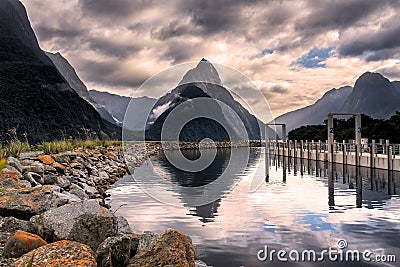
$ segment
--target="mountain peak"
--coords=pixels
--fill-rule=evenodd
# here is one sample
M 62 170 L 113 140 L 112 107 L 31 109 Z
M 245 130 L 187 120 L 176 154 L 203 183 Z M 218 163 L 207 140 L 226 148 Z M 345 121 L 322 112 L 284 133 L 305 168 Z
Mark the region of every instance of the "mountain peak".
M 210 62 L 204 58 L 202 58 L 195 68 L 191 69 L 186 73 L 182 79 L 179 84 L 180 85 L 197 82 L 204 83 L 209 83 L 213 84 L 222 85 L 222 82 L 218 73 L 218 72 L 211 62 Z

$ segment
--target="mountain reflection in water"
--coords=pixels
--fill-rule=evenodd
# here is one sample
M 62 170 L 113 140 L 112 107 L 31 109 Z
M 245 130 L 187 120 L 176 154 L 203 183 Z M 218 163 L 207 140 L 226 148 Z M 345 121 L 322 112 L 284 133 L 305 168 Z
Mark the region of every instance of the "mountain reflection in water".
M 189 234 L 196 245 L 199 258 L 214 266 L 287 266 L 276 262 L 261 262 L 257 260 L 256 253 L 266 245 L 271 249 L 312 249 L 319 250 L 337 246 L 336 242 L 340 239 L 346 238 L 350 249 L 381 251 L 396 255 L 400 260 L 400 197 L 395 193 L 400 192 L 400 174 L 395 172 L 389 177 L 388 172 L 384 170 L 357 169 L 353 166 L 331 165 L 321 162 L 269 156 L 269 180 L 265 176 L 265 157 L 264 150 L 260 148 L 252 148 L 248 159 L 244 158 L 244 167 L 231 170 L 229 183 L 225 182 L 217 186 L 220 198 L 206 205 L 198 206 L 192 205 L 193 201 L 204 193 L 202 186 L 218 182 L 218 177 L 225 169 L 232 156 L 239 164 L 242 150 L 238 148 L 219 150 L 216 159 L 210 167 L 200 173 L 185 173 L 173 167 L 163 155 L 153 158 L 135 170 L 134 176 L 146 177 L 140 186 L 129 175 L 120 180 L 109 190 L 112 208 L 118 208 L 117 214 L 126 217 L 136 232 L 141 232 L 147 230 L 160 232 L 168 228 L 174 228 Z M 252 193 L 248 192 L 254 177 L 266 179 L 260 188 Z M 380 266 L 373 262 L 348 263 L 348 266 Z M 200 155 L 195 151 L 186 151 L 185 156 L 190 159 L 195 159 Z M 184 193 L 188 186 L 197 189 L 194 196 Z M 340 262 L 324 262 L 324 266 L 343 266 Z M 304 266 L 319 266 L 323 263 L 306 263 Z M 389 262 L 386 266 L 397 266 Z

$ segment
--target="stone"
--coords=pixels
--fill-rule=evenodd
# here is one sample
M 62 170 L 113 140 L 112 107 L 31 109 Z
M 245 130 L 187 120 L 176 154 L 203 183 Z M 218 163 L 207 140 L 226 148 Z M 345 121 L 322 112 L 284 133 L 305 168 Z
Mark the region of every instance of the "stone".
M 28 266 L 29 263 L 32 262 L 31 267 L 53 267 L 57 266 L 68 267 L 98 267 L 95 259 L 93 250 L 86 245 L 76 242 L 63 240 L 57 242 L 46 245 L 32 251 L 24 255 L 15 261 L 15 267 L 23 267 Z
M 25 189 L 25 188 L 14 190 L 7 190 L 4 192 L 0 193 L 0 215 L 5 217 L 10 216 L 15 217 L 20 219 L 29 220 L 33 216 L 44 212 L 52 208 L 56 208 L 63 205 L 67 203 L 67 202 L 59 198 L 55 193 L 55 192 L 59 191 L 59 187 L 46 185 L 46 186 L 37 187 Z
M 47 155 L 40 155 L 42 156 L 38 156 L 38 159 L 44 164 L 48 165 L 52 165 L 55 161 L 51 156 Z
M 16 169 L 17 171 L 21 173 L 22 171 L 22 166 L 19 160 L 13 157 L 8 157 L 7 160 L 7 165 L 8 165 Z
M 78 202 L 82 201 L 81 200 L 79 197 L 73 194 L 71 194 L 68 192 L 64 191 L 63 193 L 56 193 L 58 197 L 62 200 L 67 202 L 68 204 Z
M 125 234 L 129 234 L 133 233 L 133 231 L 128 222 L 126 218 L 122 216 L 119 216 L 117 217 L 118 221 L 118 233 Z
M 38 162 L 35 162 L 31 164 L 33 165 L 23 166 L 22 168 L 22 172 L 24 173 L 28 172 L 32 172 L 36 173 L 41 174 L 44 172 L 44 166 L 43 164 Z
M 131 242 L 131 238 L 126 235 L 118 235 L 120 236 L 109 237 L 100 244 L 96 252 L 96 260 L 99 267 L 120 267 L 127 266 L 129 262 L 130 256 Z
M 36 159 L 39 155 L 43 155 L 45 153 L 42 151 L 33 151 L 31 152 L 24 152 L 19 154 L 19 159 L 23 160 L 26 159 Z
M 8 258 L 17 258 L 23 255 L 28 252 L 47 244 L 42 238 L 34 234 L 18 230 L 8 239 L 3 251 L 3 257 Z
M 47 173 L 57 173 L 57 171 L 53 166 L 49 165 L 44 165 L 44 172 Z
M 28 175 L 32 176 L 33 179 L 38 183 L 42 185 L 44 185 L 44 180 L 43 176 L 40 175 L 36 173 L 32 172 L 27 172 L 29 173 L 25 173 L 24 175 L 28 174 Z
M 103 171 L 100 171 L 99 174 L 99 178 L 102 180 L 108 180 L 109 178 L 109 174 L 108 176 L 107 172 Z
M 10 259 L 0 258 L 0 267 L 5 267 L 14 266 L 15 259 Z
M 110 211 L 99 205 L 98 200 L 93 200 L 86 200 L 81 202 L 69 204 L 58 208 L 47 211 L 42 214 L 31 219 L 35 226 L 37 233 L 48 241 L 50 242 L 65 239 L 80 242 L 88 245 L 95 249 L 108 237 L 117 235 L 117 219 Z
M 140 238 L 137 251 L 140 252 L 145 251 L 151 244 L 153 242 L 157 239 L 158 235 L 154 233 L 149 231 L 145 231 L 141 236 L 141 238 Z
M 57 172 L 64 174 L 65 172 L 65 166 L 64 166 L 58 162 L 54 162 L 51 166 L 57 170 Z
M 27 232 L 34 233 L 34 226 L 31 222 L 22 220 L 12 217 L 0 217 L 0 232 L 4 232 L 13 233 L 17 231 L 17 230 L 21 230 Z
M 34 186 L 42 185 L 39 183 L 33 178 L 32 173 L 25 173 L 23 177 L 23 178 L 31 184 L 31 186 L 36 187 Z
M 89 199 L 89 197 L 84 190 L 77 185 L 75 184 L 71 184 L 69 192 L 70 193 L 74 195 L 75 195 L 82 200 Z
M 85 191 L 85 193 L 89 195 L 89 197 L 94 196 L 99 194 L 99 191 L 95 188 L 90 186 L 85 183 L 83 183 L 79 182 L 78 185 L 79 186 Z
M 195 263 L 195 267 L 208 267 L 208 265 L 204 262 L 200 260 L 196 260 Z
M 129 265 L 131 267 L 143 267 L 166 266 L 195 267 L 195 249 L 190 238 L 184 234 L 175 230 L 169 229 L 158 236 L 156 240 L 151 244 L 149 248 L 144 251 L 137 253 L 132 259 Z
M 17 180 L 22 179 L 23 176 L 22 175 L 17 169 L 11 166 L 7 166 L 1 170 L 1 174 L 0 178 L 1 182 L 3 180 L 10 179 Z
M 62 177 L 55 175 L 45 175 L 44 178 L 45 184 L 52 185 L 56 185 L 61 187 L 62 188 L 66 188 L 70 186 L 71 184 L 71 182 L 69 180 L 65 179 Z

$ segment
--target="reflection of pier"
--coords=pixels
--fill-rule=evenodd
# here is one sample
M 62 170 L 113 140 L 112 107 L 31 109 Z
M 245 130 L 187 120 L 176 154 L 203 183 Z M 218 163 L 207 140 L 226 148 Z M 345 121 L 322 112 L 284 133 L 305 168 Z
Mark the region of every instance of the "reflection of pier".
M 282 153 L 271 153 L 275 151 L 271 149 L 269 157 L 265 157 L 268 161 L 266 164 L 269 168 L 282 167 L 282 182 L 286 183 L 290 179 L 290 175 L 302 177 L 305 174 L 327 179 L 328 195 L 328 205 L 332 211 L 355 207 L 360 208 L 363 206 L 369 208 L 373 208 L 383 204 L 394 195 L 400 192 L 400 172 L 395 171 L 391 172 L 381 169 L 373 169 L 365 167 L 341 164 L 324 161 L 319 161 L 291 156 L 283 156 Z M 349 196 L 355 196 L 354 202 L 342 206 L 335 201 L 338 197 L 340 198 L 343 194 Z M 289 174 L 289 179 L 286 175 Z

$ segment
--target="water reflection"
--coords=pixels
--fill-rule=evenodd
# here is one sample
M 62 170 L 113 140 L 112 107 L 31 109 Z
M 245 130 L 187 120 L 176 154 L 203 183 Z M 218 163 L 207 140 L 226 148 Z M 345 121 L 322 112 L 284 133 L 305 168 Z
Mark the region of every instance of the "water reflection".
M 283 183 L 287 182 L 286 173 L 290 174 L 292 172 L 293 176 L 297 176 L 299 171 L 302 178 L 305 172 L 316 177 L 327 178 L 328 196 L 328 205 L 331 212 L 340 212 L 340 210 L 352 208 L 382 208 L 382 205 L 399 191 L 400 183 L 400 173 L 381 169 L 373 169 L 364 167 L 324 162 L 288 157 L 274 155 L 270 156 L 265 159 L 269 162 L 269 169 L 274 168 L 282 168 Z M 347 203 L 345 204 L 335 204 L 335 197 L 342 198 L 344 197 L 349 198 L 355 195 L 354 204 Z
M 249 164 L 243 169 L 238 168 L 236 173 L 231 173 L 231 181 L 220 187 L 221 198 L 207 205 L 193 205 L 192 198 L 181 188 L 188 188 L 192 185 L 200 185 L 211 181 L 215 182 L 215 174 L 226 169 L 226 159 L 233 154 L 239 154 L 233 158 L 239 160 L 241 149 L 221 152 L 213 169 L 197 175 L 182 173 L 175 169 L 161 156 L 153 159 L 135 170 L 135 175 L 141 175 L 146 178 L 148 185 L 147 189 L 157 193 L 160 198 L 173 205 L 158 201 L 148 195 L 128 176 L 118 181 L 110 191 L 111 197 L 111 204 L 118 214 L 126 217 L 136 232 L 148 230 L 160 232 L 168 228 L 174 228 L 189 234 L 197 246 L 199 258 L 214 266 L 223 267 L 256 266 L 282 266 L 277 263 L 259 262 L 256 257 L 257 251 L 267 244 L 272 249 L 324 249 L 335 246 L 338 239 L 344 238 L 348 241 L 350 249 L 385 249 L 385 253 L 392 253 L 400 257 L 400 197 L 389 193 L 399 192 L 400 176 L 397 172 L 390 174 L 384 170 L 373 170 L 337 164 L 331 165 L 320 162 L 270 155 L 266 164 L 263 149 L 252 149 Z M 248 193 L 253 177 L 262 177 L 263 184 L 256 192 Z M 342 266 L 342 263 L 307 263 L 305 266 Z M 380 266 L 363 262 L 357 266 Z M 197 152 L 190 152 L 188 157 L 195 157 Z M 157 168 L 157 172 L 160 176 L 155 174 L 153 168 Z M 264 166 L 269 166 L 268 173 Z M 393 180 L 388 180 L 389 175 Z

